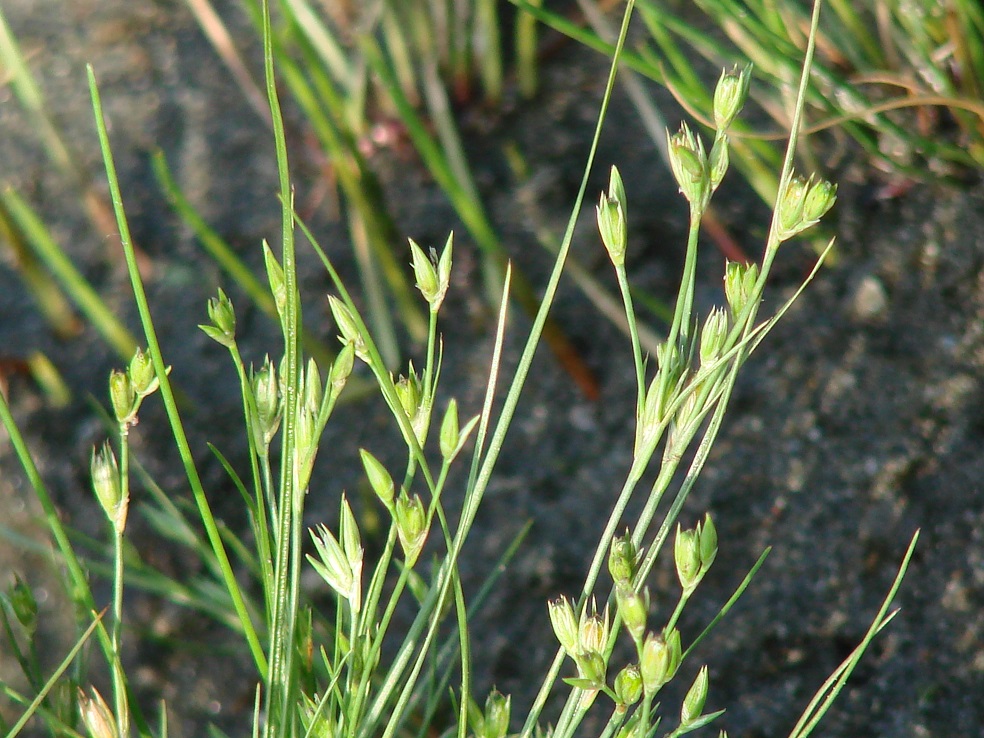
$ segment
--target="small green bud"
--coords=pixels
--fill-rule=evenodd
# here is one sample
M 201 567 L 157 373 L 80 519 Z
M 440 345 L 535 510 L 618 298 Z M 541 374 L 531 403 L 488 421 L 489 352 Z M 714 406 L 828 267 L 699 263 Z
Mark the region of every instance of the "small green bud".
M 436 266 L 433 258 L 429 258 L 413 239 L 408 239 L 412 254 L 412 264 L 416 280 L 416 286 L 426 300 L 433 307 L 435 300 L 439 303 L 441 296 L 439 292 L 439 283 Z
M 644 688 L 647 693 L 652 695 L 670 679 L 669 671 L 671 656 L 669 648 L 662 637 L 651 632 L 644 641 L 640 659 L 640 672 L 643 679 Z
M 803 219 L 803 212 L 806 195 L 813 183 L 797 175 L 791 177 L 779 200 L 778 209 L 778 225 L 777 234 L 779 241 L 784 241 L 804 230 Z
M 285 276 L 282 268 L 265 239 L 262 244 L 263 248 L 264 260 L 268 278 L 268 281 L 278 314 L 282 320 L 285 314 L 285 310 L 287 298 L 287 290 Z
M 576 661 L 580 677 L 590 683 L 590 688 L 599 688 L 604 685 L 606 676 L 607 666 L 603 656 L 600 652 L 593 651 L 580 653 Z
M 440 451 L 445 462 L 450 463 L 459 450 L 459 436 L 460 432 L 456 400 L 452 398 L 450 401 L 441 424 L 439 439 Z
M 686 361 L 677 347 L 665 342 L 657 346 L 656 353 L 658 369 L 647 390 L 642 416 L 637 425 L 636 452 L 652 443 L 665 417 L 666 411 L 678 389 L 678 382 L 686 367 Z
M 395 390 L 401 406 L 409 419 L 416 438 L 420 446 L 424 445 L 430 420 L 431 403 L 429 399 L 425 397 L 423 384 L 411 361 L 406 376 L 401 375 L 395 384 Z
M 692 211 L 702 212 L 706 208 L 711 192 L 707 158 L 700 136 L 696 136 L 684 122 L 678 134 L 668 135 L 668 147 L 672 170 L 682 193 L 690 203 Z
M 127 373 L 113 369 L 110 375 L 109 382 L 109 391 L 111 402 L 117 422 L 124 426 L 133 423 L 138 407 L 138 400 L 131 380 Z
M 832 206 L 836 199 L 836 186 L 824 180 L 815 181 L 812 174 L 807 180 L 798 175 L 791 178 L 779 202 L 777 237 L 781 242 L 815 225 Z
M 602 653 L 605 649 L 610 631 L 608 611 L 607 607 L 603 614 L 599 614 L 593 602 L 589 616 L 587 607 L 582 613 L 579 624 L 578 635 L 578 645 L 579 651 L 584 652 Z
M 453 241 L 453 231 L 450 232 L 437 264 L 439 282 L 440 286 L 442 303 L 450 285 L 450 278 L 452 267 Z
M 207 311 L 211 324 L 199 324 L 199 328 L 215 341 L 229 348 L 235 345 L 235 336 L 236 320 L 233 306 L 230 300 L 220 287 L 217 297 L 209 298 L 207 305 Z
M 308 553 L 307 558 L 315 570 L 338 595 L 351 603 L 354 591 L 358 588 L 356 581 L 356 576 L 345 553 L 336 538 L 326 526 L 320 525 L 315 529 L 309 530 L 318 556 L 318 560 Z
M 710 152 L 708 160 L 708 170 L 710 181 L 711 192 L 715 191 L 723 180 L 730 163 L 729 156 L 728 137 L 724 134 L 719 134 L 715 139 Z
M 91 738 L 120 738 L 118 731 L 117 724 L 112 712 L 100 694 L 95 688 L 91 687 L 91 698 L 80 688 L 78 692 L 78 703 L 82 719 Z
M 306 489 L 309 483 L 318 449 L 320 432 L 316 417 L 307 407 L 302 405 L 297 407 L 297 413 L 295 425 L 295 436 L 296 440 L 294 474 L 295 472 L 295 490 L 299 492 Z
M 640 668 L 646 693 L 651 696 L 673 678 L 679 665 L 682 654 L 680 643 L 679 632 L 674 628 L 665 639 L 659 635 L 651 633 L 647 636 L 644 642 L 640 662 Z
M 413 420 L 419 410 L 422 393 L 422 387 L 421 382 L 411 362 L 408 369 L 408 376 L 401 375 L 395 384 L 396 393 L 402 407 L 406 415 Z
M 627 231 L 626 202 L 624 188 L 618 169 L 613 166 L 611 172 L 608 193 L 602 193 L 597 210 L 597 220 L 600 233 L 604 244 L 614 265 L 618 267 L 623 266 L 627 242 Z
M 699 353 L 701 364 L 705 366 L 716 360 L 721 354 L 724 348 L 729 329 L 728 314 L 722 309 L 718 308 L 711 311 L 708 316 L 701 331 Z
M 354 367 L 355 350 L 353 344 L 346 344 L 338 354 L 329 371 L 328 383 L 330 387 L 330 391 L 333 397 L 337 397 L 344 387 Z
M 364 449 L 360 449 L 360 455 L 367 478 L 373 490 L 389 511 L 393 512 L 395 486 L 391 476 L 382 464 L 371 453 Z
M 37 617 L 38 609 L 37 602 L 30 588 L 19 576 L 15 575 L 15 579 L 8 591 L 9 600 L 16 618 L 27 634 L 30 639 L 36 631 L 38 618 Z
M 683 530 L 679 524 L 678 526 L 674 549 L 675 563 L 678 577 L 684 592 L 689 594 L 696 586 L 699 581 L 701 564 L 698 538 L 696 530 Z
M 303 394 L 303 404 L 315 417 L 319 414 L 323 397 L 323 388 L 319 369 L 314 359 L 310 358 L 308 362 L 306 371 L 302 374 Z
M 124 531 L 127 517 L 129 498 L 123 496 L 119 469 L 115 455 L 109 443 L 104 443 L 100 449 L 94 449 L 91 457 L 90 470 L 94 492 L 105 514 L 120 536 Z
M 624 536 L 614 538 L 611 545 L 608 561 L 609 571 L 615 583 L 622 586 L 630 587 L 635 574 L 638 553 L 629 533 L 627 531 Z
M 638 666 L 634 664 L 630 664 L 622 669 L 617 675 L 614 682 L 614 689 L 619 705 L 623 708 L 631 706 L 637 702 L 641 698 L 643 690 L 643 684 L 641 674 Z
M 445 247 L 439 260 L 433 248 L 429 256 L 425 254 L 423 250 L 413 239 L 409 239 L 413 260 L 412 264 L 416 280 L 416 285 L 429 305 L 431 312 L 436 313 L 442 304 L 449 286 L 450 278 L 453 232 L 447 240 Z
M 303 701 L 299 713 L 305 736 L 312 738 L 332 738 L 339 733 L 329 710 L 319 709 L 319 696 L 316 692 L 312 698 L 302 692 L 301 697 Z
M 706 513 L 703 525 L 698 525 L 698 534 L 701 565 L 701 570 L 705 573 L 709 569 L 716 557 L 718 548 L 718 539 L 716 529 L 709 513 Z
M 803 210 L 803 218 L 808 227 L 819 221 L 831 208 L 836 200 L 837 186 L 825 180 L 819 180 L 812 185 L 806 195 Z
M 747 265 L 736 262 L 727 262 L 724 281 L 724 288 L 726 297 L 733 319 L 737 319 L 752 298 L 759 272 L 758 265 L 754 263 Z
M 633 639 L 637 642 L 644 636 L 648 612 L 648 597 L 644 594 L 622 587 L 616 587 L 616 601 L 619 613 L 627 630 Z
M 716 130 L 723 133 L 730 127 L 745 103 L 749 87 L 751 66 L 747 66 L 740 70 L 736 66 L 729 72 L 723 70 L 714 92 L 713 109 Z
M 493 688 L 486 701 L 482 735 L 479 738 L 505 738 L 508 732 L 511 709 L 511 702 L 510 697 L 503 695 Z
M 346 304 L 334 296 L 328 295 L 329 306 L 337 326 L 340 332 L 339 339 L 343 344 L 349 344 L 353 345 L 356 356 L 368 364 L 370 359 L 364 338 L 352 313 Z
M 340 518 L 340 536 L 342 549 L 353 576 L 353 584 L 348 598 L 354 612 L 358 613 L 361 608 L 361 579 L 362 575 L 364 550 L 361 543 L 361 539 L 357 523 L 346 497 L 343 494 L 341 503 Z
M 686 726 L 691 724 L 701 716 L 706 700 L 708 689 L 708 675 L 707 666 L 703 666 L 700 670 L 685 698 L 681 710 L 681 726 Z
M 406 565 L 412 568 L 418 558 L 427 537 L 426 520 L 426 513 L 422 501 L 418 495 L 408 496 L 405 491 L 396 499 L 395 516 L 398 536 L 403 550 Z
M 549 616 L 555 635 L 567 654 L 573 658 L 578 649 L 578 628 L 577 619 L 570 603 L 566 597 L 561 597 L 548 603 Z
M 256 415 L 252 420 L 255 444 L 260 455 L 265 457 L 269 446 L 279 427 L 282 414 L 279 389 L 276 370 L 267 355 L 261 369 L 250 377 Z
M 128 368 L 128 373 L 134 391 L 139 398 L 147 397 L 158 389 L 159 385 L 151 357 L 138 348 L 132 358 Z

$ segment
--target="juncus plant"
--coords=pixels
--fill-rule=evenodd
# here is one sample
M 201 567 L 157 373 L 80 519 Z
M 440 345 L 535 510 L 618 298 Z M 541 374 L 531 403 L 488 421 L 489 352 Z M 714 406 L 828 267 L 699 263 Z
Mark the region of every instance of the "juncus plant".
M 514 376 L 498 414 L 493 414 L 505 330 L 510 274 L 507 270 L 485 400 L 477 416 L 462 418 L 457 401 L 440 393 L 442 355 L 438 326 L 453 267 L 453 237 L 438 252 L 409 241 L 408 257 L 429 318 L 424 359 L 394 378 L 368 325 L 323 249 L 293 209 L 284 133 L 276 89 L 268 11 L 264 4 L 266 77 L 283 207 L 280 254 L 263 244 L 268 285 L 282 329 L 283 344 L 258 367 L 247 367 L 238 349 L 235 308 L 222 290 L 208 303 L 204 332 L 229 352 L 241 392 L 248 467 L 243 476 L 216 450 L 247 505 L 253 544 L 219 528 L 196 468 L 135 260 L 95 79 L 89 70 L 93 104 L 117 220 L 148 348 L 109 378 L 118 453 L 108 444 L 93 451 L 91 470 L 95 494 L 112 531 L 114 591 L 108 628 L 95 616 L 77 644 L 97 632 L 112 680 L 111 700 L 93 688 L 73 694 L 76 713 L 63 716 L 43 701 L 79 649 L 73 648 L 51 680 L 34 680 L 40 698 L 27 705 L 14 733 L 36 712 L 56 731 L 81 723 L 93 738 L 167 734 L 166 712 L 155 732 L 132 698 L 119 656 L 123 600 L 123 538 L 131 504 L 129 435 L 145 398 L 160 393 L 204 530 L 188 539 L 225 590 L 226 622 L 242 636 L 256 673 L 253 736 L 393 737 L 430 724 L 449 688 L 457 711 L 446 731 L 460 738 L 543 734 L 543 710 L 569 660 L 566 700 L 548 730 L 558 738 L 576 736 L 590 710 L 609 710 L 602 737 L 647 738 L 659 732 L 671 738 L 698 730 L 717 718 L 707 667 L 690 669 L 695 647 L 748 586 L 765 553 L 720 612 L 695 639 L 680 633 L 679 618 L 720 554 L 717 530 L 710 514 L 690 529 L 677 520 L 717 435 L 740 367 L 796 297 L 763 322 L 757 316 L 772 263 L 782 243 L 816 224 L 836 201 L 834 185 L 792 172 L 798 118 L 780 177 L 781 186 L 761 264 L 727 264 L 724 285 L 726 303 L 698 321 L 694 303 L 699 223 L 728 168 L 728 130 L 741 109 L 749 86 L 749 69 L 724 71 L 714 92 L 714 135 L 710 145 L 686 125 L 668 136 L 674 176 L 690 211 L 690 234 L 673 319 L 650 372 L 639 343 L 626 266 L 628 203 L 625 185 L 615 167 L 597 208 L 598 227 L 622 291 L 637 387 L 633 458 L 578 593 L 551 599 L 545 611 L 560 646 L 523 721 L 513 723 L 513 701 L 493 688 L 481 708 L 472 691 L 469 618 L 483 595 L 467 599 L 457 568 L 508 431 L 564 267 L 615 77 L 613 64 L 588 161 L 563 243 Z M 379 555 L 367 558 L 358 509 L 342 494 L 337 525 L 302 525 L 320 440 L 352 374 L 370 372 L 407 452 L 400 467 L 384 464 L 374 449 L 361 449 L 358 461 L 388 525 Z M 303 355 L 295 254 L 296 229 L 310 242 L 334 284 L 327 303 L 341 347 L 327 366 Z M 2 396 L 0 414 L 48 516 L 49 525 L 86 613 L 96 613 L 92 592 Z M 821 688 L 790 735 L 808 735 L 835 698 L 875 633 L 891 619 L 888 609 L 912 551 L 911 545 L 897 580 L 861 644 Z M 656 609 L 648 584 L 653 567 L 671 535 L 678 591 L 658 594 L 672 609 Z M 452 467 L 467 453 L 471 454 L 460 513 L 452 526 L 442 501 Z M 26 633 L 33 628 L 30 592 L 21 584 L 4 598 L 4 621 L 12 632 L 8 609 Z M 324 581 L 337 606 L 326 612 L 305 599 L 299 581 L 308 566 Z M 657 701 L 666 685 L 684 677 L 689 683 L 681 705 L 671 708 Z M 178 511 L 164 504 L 158 516 L 171 529 L 191 530 Z M 394 627 L 396 610 L 411 604 L 414 616 L 405 630 Z M 629 663 L 612 663 L 618 640 L 628 639 Z M 666 508 L 662 505 L 685 457 L 691 459 Z M 638 517 L 626 517 L 628 502 L 638 493 L 644 500 Z M 615 57 L 620 54 L 634 3 L 627 7 Z M 813 49 L 811 42 L 803 66 L 799 110 Z M 247 573 L 262 595 L 258 602 L 245 582 Z M 655 458 L 655 479 L 645 481 Z M 601 585 L 605 568 L 612 584 Z

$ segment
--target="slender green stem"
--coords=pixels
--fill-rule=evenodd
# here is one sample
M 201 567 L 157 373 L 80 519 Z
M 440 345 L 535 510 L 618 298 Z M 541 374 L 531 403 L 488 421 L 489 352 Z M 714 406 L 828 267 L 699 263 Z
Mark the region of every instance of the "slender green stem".
M 299 587 L 301 524 L 304 490 L 298 489 L 297 416 L 299 401 L 299 338 L 300 310 L 297 288 L 292 197 L 284 124 L 276 88 L 273 60 L 274 55 L 269 0 L 262 0 L 264 71 L 276 154 L 281 205 L 281 258 L 286 294 L 281 320 L 284 343 L 284 366 L 281 378 L 283 393 L 283 428 L 281 456 L 277 550 L 275 566 L 275 587 L 270 666 L 267 682 L 269 714 L 266 735 L 293 736 L 297 710 L 294 699 L 297 686 L 294 668 L 294 645 Z
M 262 673 L 266 673 L 266 659 L 227 554 L 222 538 L 206 497 L 177 408 L 173 389 L 170 383 L 143 285 L 138 269 L 125 213 L 94 72 L 90 64 L 87 69 L 95 119 L 111 194 L 134 296 L 160 388 L 162 400 L 165 406 L 182 462 L 206 532 L 241 624 L 254 661 Z
M 675 365 L 683 360 L 677 352 L 677 348 L 685 353 L 689 350 L 689 334 L 696 272 L 697 252 L 701 211 L 691 206 L 690 221 L 686 254 L 684 267 L 670 331 L 666 343 L 671 363 Z M 664 371 L 663 378 L 664 383 L 674 381 L 677 374 L 673 371 Z
M 114 659 L 111 665 L 115 706 L 115 715 L 120 736 L 129 736 L 129 722 L 124 673 L 121 658 L 121 636 L 123 616 L 124 564 L 123 539 L 124 531 L 114 520 L 112 524 L 114 569 L 113 584 L 113 609 L 112 636 Z M 121 496 L 119 504 L 129 504 L 129 457 L 128 428 L 126 424 L 120 424 L 120 463 L 119 468 Z
M 636 317 L 626 270 L 623 264 L 617 264 L 616 269 L 616 274 L 625 309 L 625 313 L 630 336 L 630 340 L 636 374 L 637 392 L 636 416 L 637 424 L 641 421 L 645 401 L 646 390 L 645 379 L 645 370 Z
M 674 628 L 686 605 L 689 600 L 690 595 L 686 593 L 681 593 L 674 610 L 663 629 L 664 636 L 669 633 Z

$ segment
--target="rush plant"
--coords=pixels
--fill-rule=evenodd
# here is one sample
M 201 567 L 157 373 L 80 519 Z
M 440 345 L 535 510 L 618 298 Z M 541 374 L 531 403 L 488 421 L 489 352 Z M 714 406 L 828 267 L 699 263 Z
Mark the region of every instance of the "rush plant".
M 241 396 L 249 463 L 240 470 L 215 451 L 243 498 L 251 528 L 249 539 L 230 533 L 215 516 L 192 453 L 172 382 L 187 368 L 167 364 L 136 262 L 95 75 L 89 71 L 92 102 L 119 230 L 147 347 L 109 377 L 112 438 L 92 452 L 91 473 L 95 498 L 106 517 L 112 553 L 112 601 L 97 603 L 82 562 L 65 530 L 5 399 L 0 395 L 0 416 L 45 513 L 79 615 L 77 643 L 53 674 L 45 676 L 37 665 L 36 606 L 29 586 L 18 580 L 3 599 L 4 629 L 37 697 L 5 689 L 6 696 L 24 708 L 7 735 L 16 735 L 32 718 L 53 733 L 113 738 L 167 734 L 167 712 L 154 728 L 141 711 L 121 659 L 127 515 L 138 501 L 131 490 L 131 439 L 143 402 L 160 395 L 199 517 L 194 523 L 162 494 L 152 509 L 161 526 L 198 554 L 214 577 L 212 612 L 241 637 L 256 677 L 252 736 L 342 736 L 349 738 L 408 736 L 433 727 L 442 734 L 482 738 L 579 735 L 590 710 L 606 716 L 602 737 L 680 736 L 705 727 L 720 715 L 705 666 L 693 670 L 700 642 L 749 585 L 766 552 L 703 633 L 688 643 L 676 624 L 723 548 L 711 515 L 686 530 L 677 519 L 718 435 L 739 370 L 800 293 L 764 319 L 758 314 L 774 260 L 782 245 L 815 225 L 836 202 L 835 185 L 794 171 L 793 161 L 819 13 L 817 2 L 775 208 L 760 263 L 726 265 L 725 303 L 698 317 L 694 303 L 700 222 L 729 167 L 729 130 L 742 108 L 750 85 L 748 68 L 724 70 L 713 94 L 713 130 L 709 139 L 685 125 L 666 135 L 672 170 L 691 218 L 685 263 L 669 331 L 648 363 L 639 341 L 625 259 L 630 208 L 625 184 L 615 166 L 595 211 L 601 240 L 615 270 L 631 335 L 627 349 L 636 380 L 631 465 L 585 568 L 582 588 L 544 604 L 559 644 L 546 675 L 527 675 L 541 684 L 534 702 L 515 712 L 511 699 L 493 690 L 482 702 L 473 695 L 470 619 L 482 596 L 466 597 L 458 567 L 520 401 L 568 255 L 618 66 L 613 63 L 578 195 L 539 309 L 500 408 L 494 411 L 512 272 L 507 268 L 484 403 L 475 415 L 463 415 L 457 400 L 442 393 L 439 322 L 454 263 L 454 238 L 431 250 L 410 241 L 407 253 L 428 323 L 425 354 L 395 379 L 374 335 L 328 256 L 295 212 L 275 72 L 269 9 L 263 5 L 266 89 L 280 179 L 282 226 L 278 247 L 262 244 L 270 293 L 283 337 L 260 367 L 247 366 L 238 349 L 236 309 L 222 289 L 209 301 L 203 331 L 228 353 Z M 406 450 L 400 466 L 385 465 L 371 448 L 357 458 L 387 526 L 382 550 L 370 560 L 366 553 L 362 525 L 345 496 L 338 499 L 338 524 L 304 527 L 304 511 L 321 438 L 352 375 L 369 374 Z M 318 254 L 333 286 L 326 300 L 342 347 L 329 364 L 305 355 L 296 265 L 297 235 Z M 892 619 L 890 608 L 916 539 L 862 642 L 820 688 L 789 736 L 803 738 L 818 725 L 876 633 Z M 108 698 L 87 683 L 67 692 L 55 687 L 90 636 L 110 678 Z M 651 605 L 651 571 L 661 555 L 672 558 L 679 586 L 660 597 L 676 604 L 666 613 Z M 310 566 L 334 595 L 334 609 L 317 608 L 302 592 L 301 576 Z M 466 467 L 461 507 L 451 516 L 444 500 L 455 464 Z M 662 703 L 665 685 L 695 672 L 680 705 Z M 621 53 L 634 5 L 628 2 L 614 58 Z M 454 716 L 437 721 L 438 706 L 450 690 Z M 395 627 L 397 609 L 410 607 L 413 617 L 405 628 Z M 616 664 L 615 645 L 625 640 L 631 657 Z M 559 713 L 544 714 L 549 696 L 560 695 Z M 639 515 L 626 515 L 637 497 Z M 432 567 L 423 551 L 436 552 Z

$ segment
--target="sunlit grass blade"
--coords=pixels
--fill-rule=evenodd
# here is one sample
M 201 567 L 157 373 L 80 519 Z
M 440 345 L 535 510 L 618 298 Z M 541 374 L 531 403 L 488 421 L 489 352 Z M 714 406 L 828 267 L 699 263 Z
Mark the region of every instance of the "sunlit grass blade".
M 750 584 L 752 580 L 765 561 L 773 548 L 767 547 L 743 579 L 735 591 L 710 622 L 690 644 L 684 652 L 681 659 L 685 661 L 687 657 L 727 614 L 740 598 Z
M 890 588 L 868 630 L 859 644 L 828 678 L 814 696 L 790 734 L 788 738 L 807 738 L 829 710 L 834 701 L 842 690 L 873 639 L 894 617 L 898 611 L 889 613 L 889 609 L 900 587 L 912 557 L 920 532 L 917 530 L 911 539 L 896 576 Z
M 25 236 L 26 243 L 30 246 L 83 314 L 92 324 L 107 343 L 123 359 L 128 361 L 132 356 L 138 344 L 134 336 L 130 333 L 71 261 L 38 216 L 14 190 L 8 188 L 0 191 L 0 200 L 13 221 Z
M 0 238 L 9 245 L 15 267 L 45 318 L 51 327 L 60 338 L 67 338 L 77 335 L 81 329 L 81 323 L 74 313 L 69 302 L 63 293 L 42 266 L 35 253 L 26 242 L 26 237 L 15 223 L 4 205 L 0 204 Z
M 266 671 L 266 658 L 253 625 L 200 479 L 176 404 L 175 397 L 161 349 L 129 235 L 129 230 L 112 155 L 94 72 L 90 65 L 87 70 L 99 140 L 117 218 L 117 222 L 135 298 L 148 347 L 160 385 L 160 390 L 178 450 L 212 548 L 221 568 L 224 582 L 228 589 L 243 628 L 254 662 L 261 673 Z
M 111 246 L 115 245 L 114 241 L 115 229 L 114 217 L 103 193 L 96 187 L 78 155 L 71 147 L 53 119 L 40 87 L 34 78 L 0 8 L 0 64 L 11 73 L 11 84 L 19 101 L 31 120 L 32 127 L 42 144 L 42 149 L 56 168 L 75 189 L 95 232 Z M 145 271 L 151 266 L 145 255 L 137 249 L 139 263 Z M 116 250 L 107 251 L 111 260 Z

